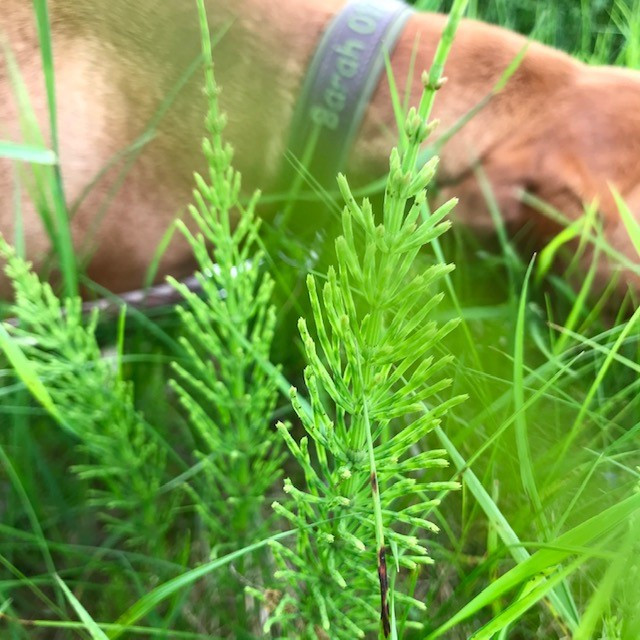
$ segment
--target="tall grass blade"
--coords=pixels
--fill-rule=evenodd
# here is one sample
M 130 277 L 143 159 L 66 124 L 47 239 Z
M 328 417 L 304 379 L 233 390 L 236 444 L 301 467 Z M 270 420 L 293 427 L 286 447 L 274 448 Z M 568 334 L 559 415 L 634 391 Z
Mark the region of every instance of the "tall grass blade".
M 54 174 L 51 186 L 52 190 L 54 214 L 55 218 L 55 247 L 58 255 L 65 294 L 69 296 L 77 295 L 78 289 L 78 279 L 77 264 L 72 239 L 70 223 L 63 186 L 60 164 L 56 163 L 53 168 Z M 55 82 L 51 30 L 47 0 L 33 0 L 36 17 L 44 74 L 49 114 L 49 123 L 52 148 L 55 155 L 59 158 L 59 147 Z

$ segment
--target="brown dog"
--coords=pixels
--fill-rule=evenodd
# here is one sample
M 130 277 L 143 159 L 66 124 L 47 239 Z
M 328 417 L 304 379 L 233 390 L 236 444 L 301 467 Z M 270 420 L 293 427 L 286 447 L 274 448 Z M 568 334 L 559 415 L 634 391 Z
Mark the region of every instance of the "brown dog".
M 205 108 L 198 69 L 189 79 L 185 75 L 199 53 L 199 34 L 195 3 L 182 0 L 111 0 L 49 0 L 57 87 L 61 161 L 67 200 L 74 213 L 72 229 L 78 252 L 90 255 L 89 275 L 115 292 L 139 287 L 159 242 L 176 214 L 190 199 L 193 169 L 201 169 L 200 143 Z M 541 240 L 553 227 L 547 219 L 520 201 L 524 189 L 575 219 L 583 213 L 583 203 L 598 199 L 600 216 L 608 240 L 616 250 L 638 261 L 607 184 L 615 185 L 638 218 L 640 206 L 640 74 L 617 69 L 588 67 L 548 47 L 531 44 L 519 69 L 501 92 L 442 148 L 439 178 L 445 196 L 461 197 L 455 218 L 477 229 L 490 229 L 492 223 L 473 168 L 482 166 L 509 227 L 518 228 L 528 222 Z M 311 55 L 328 21 L 343 4 L 343 0 L 207 0 L 212 31 L 221 35 L 214 52 L 222 105 L 229 118 L 226 136 L 235 148 L 235 161 L 247 189 L 272 187 L 282 162 L 291 116 Z M 434 115 L 441 120 L 440 132 L 448 128 L 491 91 L 497 79 L 527 43 L 522 37 L 502 29 L 469 20 L 462 23 L 445 70 L 449 80 L 437 97 Z M 0 138 L 22 141 L 15 76 L 9 72 L 11 58 L 15 58 L 43 133 L 48 136 L 46 96 L 32 8 L 28 0 L 4 0 L 0 16 Z M 358 179 L 383 175 L 395 132 L 389 85 L 383 77 L 373 97 L 351 155 L 348 171 Z M 21 194 L 28 256 L 39 266 L 50 245 L 29 197 L 29 178 L 9 161 L 0 159 L 0 231 L 12 238 L 16 193 Z M 430 65 L 446 17 L 424 13 L 410 17 L 391 59 L 401 91 L 416 50 L 415 73 L 410 88 L 414 105 L 421 92 L 420 73 Z M 159 275 L 187 275 L 194 265 L 186 243 L 174 238 L 164 256 Z M 134 145 L 153 123 L 151 139 Z M 16 175 L 22 175 L 21 189 L 16 191 Z M 165 100 L 175 92 L 175 99 L 165 109 Z

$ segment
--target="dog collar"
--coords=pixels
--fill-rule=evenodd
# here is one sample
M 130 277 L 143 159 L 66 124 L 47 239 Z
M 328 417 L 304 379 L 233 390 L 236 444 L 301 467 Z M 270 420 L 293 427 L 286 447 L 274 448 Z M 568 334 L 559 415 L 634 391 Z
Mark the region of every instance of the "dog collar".
M 288 151 L 294 158 L 289 157 L 284 174 L 283 187 L 295 190 L 295 179 L 301 180 L 299 172 L 308 173 L 323 188 L 332 186 L 337 172 L 344 168 L 351 146 L 363 120 L 365 112 L 384 69 L 385 53 L 390 56 L 412 10 L 401 0 L 351 0 L 331 21 L 324 33 L 312 59 L 293 116 Z M 292 164 L 299 167 L 294 171 L 290 170 Z

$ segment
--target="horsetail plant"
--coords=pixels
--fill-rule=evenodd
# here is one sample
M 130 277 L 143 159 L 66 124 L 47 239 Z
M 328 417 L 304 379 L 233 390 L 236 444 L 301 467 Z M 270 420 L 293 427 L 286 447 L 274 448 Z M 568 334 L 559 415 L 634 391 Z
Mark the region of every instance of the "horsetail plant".
M 132 384 L 123 379 L 119 357 L 114 361 L 103 356 L 95 334 L 98 318 L 98 309 L 85 318 L 80 297 L 70 297 L 61 302 L 49 284 L 43 283 L 31 269 L 30 265 L 0 236 L 0 255 L 6 260 L 5 271 L 14 288 L 15 301 L 10 308 L 16 322 L 0 326 L 0 344 L 17 375 L 40 403 L 57 422 L 78 440 L 79 461 L 72 469 L 90 484 L 90 504 L 99 508 L 108 525 L 133 545 L 150 551 L 161 552 L 158 547 L 170 522 L 168 515 L 171 505 L 162 503 L 158 496 L 165 468 L 166 452 L 135 407 Z M 124 331 L 124 315 L 121 315 L 120 334 Z
M 266 521 L 260 515 L 264 498 L 280 475 L 282 443 L 270 420 L 278 396 L 274 379 L 260 364 L 269 359 L 276 318 L 275 309 L 271 301 L 273 282 L 269 275 L 261 272 L 262 254 L 257 243 L 260 220 L 256 219 L 255 208 L 259 194 L 255 193 L 246 206 L 241 203 L 241 175 L 232 167 L 232 148 L 221 139 L 225 121 L 219 109 L 204 2 L 199 1 L 205 71 L 205 91 L 209 105 L 203 149 L 208 168 L 208 180 L 196 174 L 195 204 L 189 208 L 196 231 L 179 222 L 179 227 L 191 246 L 199 266 L 196 276 L 203 292 L 198 295 L 176 280 L 169 279 L 184 298 L 187 305 L 177 308 L 182 324 L 181 342 L 187 357 L 173 365 L 177 378 L 171 382 L 186 412 L 198 442 L 201 473 L 193 477 L 187 489 L 192 493 L 216 554 L 227 547 L 248 544 L 266 533 Z
M 274 542 L 273 549 L 279 568 L 277 576 L 289 585 L 267 624 L 267 629 L 278 623 L 286 638 L 296 634 L 312 638 L 363 638 L 379 618 L 383 637 L 398 637 L 394 603 L 425 609 L 424 602 L 393 588 L 401 567 L 413 572 L 432 563 L 423 534 L 439 530 L 426 516 L 440 503 L 432 493 L 459 488 L 458 482 L 425 480 L 426 471 L 448 466 L 444 450 L 415 451 L 414 446 L 440 422 L 441 416 L 464 397 L 440 398 L 451 382 L 440 374 L 452 359 L 433 355 L 436 347 L 457 324 L 455 319 L 439 327 L 430 316 L 444 296 L 435 289 L 439 280 L 453 269 L 452 265 L 436 264 L 418 273 L 414 263 L 420 250 L 448 230 L 449 222 L 444 220 L 456 203 L 453 199 L 426 216 L 426 190 L 436 171 L 437 157 L 416 169 L 418 151 L 436 124 L 427 124 L 435 92 L 441 85 L 441 71 L 465 2 L 456 2 L 430 74 L 423 73 L 424 92 L 418 109 L 412 108 L 406 118 L 401 145 L 392 151 L 381 221 L 377 221 L 370 201 L 356 202 L 345 176 L 338 176 L 338 186 L 346 204 L 342 214 L 342 234 L 336 241 L 337 268 L 330 267 L 322 289 L 312 275 L 307 280 L 315 331 L 313 337 L 305 319 L 298 321 L 307 362 L 305 381 L 311 401 L 309 410 L 292 387 L 291 402 L 307 434 L 297 443 L 283 423 L 277 427 L 302 470 L 306 487 L 298 489 L 288 477 L 283 488 L 291 499 L 289 504 L 274 503 L 274 510 L 300 528 L 295 550 Z

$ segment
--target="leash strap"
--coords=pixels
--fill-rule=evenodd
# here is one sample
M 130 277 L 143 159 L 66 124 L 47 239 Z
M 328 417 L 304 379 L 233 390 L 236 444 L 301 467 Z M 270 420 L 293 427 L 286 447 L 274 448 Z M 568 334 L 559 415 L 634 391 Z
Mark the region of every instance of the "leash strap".
M 332 186 L 337 172 L 344 168 L 354 139 L 361 125 L 367 107 L 384 69 L 384 53 L 391 54 L 412 9 L 400 0 L 351 0 L 332 20 L 323 35 L 311 62 L 294 112 L 288 149 L 293 158 L 289 157 L 294 165 L 302 164 L 320 186 L 326 188 Z M 282 181 L 284 189 L 296 191 L 295 180 L 302 181 L 300 174 L 291 170 L 291 162 L 287 162 Z

